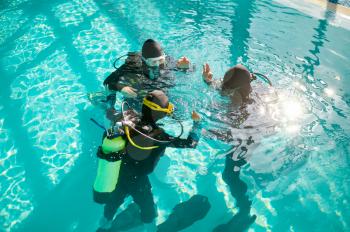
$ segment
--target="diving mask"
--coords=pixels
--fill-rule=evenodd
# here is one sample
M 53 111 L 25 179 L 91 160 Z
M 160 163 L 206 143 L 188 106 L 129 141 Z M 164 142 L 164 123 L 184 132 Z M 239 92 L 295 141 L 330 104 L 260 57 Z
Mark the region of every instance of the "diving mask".
M 158 67 L 162 64 L 164 64 L 166 59 L 166 55 L 164 53 L 162 56 L 151 58 L 144 58 L 142 55 L 142 59 L 146 64 L 147 66 L 152 67 Z
M 171 115 L 173 113 L 174 109 L 174 105 L 171 103 L 169 103 L 167 108 L 163 108 L 157 104 L 148 100 L 145 97 L 143 100 L 143 104 L 153 110 L 168 113 L 166 114 Z

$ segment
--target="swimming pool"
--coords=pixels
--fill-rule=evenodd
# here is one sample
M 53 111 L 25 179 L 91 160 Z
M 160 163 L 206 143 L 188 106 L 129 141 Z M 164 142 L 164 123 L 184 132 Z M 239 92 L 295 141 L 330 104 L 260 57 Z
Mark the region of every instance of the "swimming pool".
M 159 0 L 120 1 L 104 0 L 40 1 L 13 0 L 0 2 L 0 132 L 0 229 L 6 231 L 95 231 L 102 213 L 102 207 L 92 202 L 91 188 L 96 172 L 95 152 L 100 141 L 102 132 L 89 121 L 90 117 L 101 118 L 101 112 L 91 106 L 86 97 L 86 93 L 101 90 L 104 78 L 113 70 L 112 63 L 116 56 L 139 49 L 145 39 L 153 38 L 161 42 L 167 54 L 176 57 L 186 55 L 197 65 L 196 72 L 190 75 L 177 74 L 175 88 L 170 91 L 171 98 L 179 108 L 186 128 L 190 126 L 189 114 L 194 108 L 202 115 L 206 130 L 196 150 L 182 150 L 168 149 L 151 177 L 158 213 L 157 223 L 164 221 L 175 205 L 198 193 L 208 197 L 211 207 L 208 215 L 184 231 L 212 231 L 216 226 L 228 222 L 237 212 L 236 203 L 222 177 L 225 159 L 217 154 L 233 146 L 214 137 L 210 130 L 226 131 L 227 125 L 235 116 L 227 117 L 226 99 L 205 86 L 201 79 L 201 64 L 209 62 L 218 79 L 230 66 L 241 62 L 255 71 L 267 74 L 274 84 L 279 99 L 275 100 L 263 85 L 255 86 L 262 102 L 248 106 L 247 118 L 242 125 L 231 128 L 235 144 L 240 138 L 244 146 L 252 135 L 255 144 L 247 146 L 247 164 L 241 168 L 240 178 L 248 187 L 247 194 L 252 201 L 251 214 L 257 215 L 257 219 L 250 227 L 250 231 L 347 231 L 350 223 L 349 193 L 350 115 L 350 86 L 349 79 L 350 43 L 349 18 L 307 3 L 305 8 L 294 9 L 293 0 L 268 1 L 245 0 L 225 1 L 177 1 L 167 2 Z M 143 231 L 142 225 L 130 231 Z

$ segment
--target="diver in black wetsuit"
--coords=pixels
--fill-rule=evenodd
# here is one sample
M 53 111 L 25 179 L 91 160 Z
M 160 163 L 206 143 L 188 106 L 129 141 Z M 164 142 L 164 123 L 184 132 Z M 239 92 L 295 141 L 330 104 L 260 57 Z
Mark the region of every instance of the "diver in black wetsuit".
M 185 56 L 176 61 L 172 58 L 164 53 L 159 43 L 151 39 L 147 39 L 143 44 L 141 54 L 134 52 L 129 52 L 125 63 L 108 76 L 103 83 L 109 90 L 122 92 L 125 97 L 132 98 L 137 98 L 135 99 L 129 99 L 128 102 L 135 108 L 140 100 L 151 90 L 158 89 L 165 91 L 174 85 L 173 76 L 171 71 L 178 70 L 186 71 L 191 71 L 190 62 Z
M 143 102 L 142 109 L 142 116 L 140 120 L 134 117 L 133 122 L 135 130 L 126 131 L 125 139 L 126 143 L 117 185 L 104 209 L 104 228 L 106 229 L 111 226 L 111 222 L 117 210 L 127 196 L 131 195 L 135 203 L 139 205 L 141 212 L 141 220 L 145 223 L 151 223 L 157 215 L 156 209 L 151 189 L 151 185 L 148 176 L 154 169 L 158 161 L 165 151 L 166 147 L 187 148 L 195 148 L 198 142 L 200 133 L 200 127 L 199 123 L 200 117 L 193 111 L 192 118 L 194 121 L 194 125 L 187 139 L 175 138 L 169 135 L 155 123 L 173 111 L 173 105 L 168 101 L 168 97 L 162 91 L 156 90 L 149 93 Z
M 248 138 L 246 146 L 241 146 L 242 140 L 238 138 L 239 144 L 234 146 L 232 150 L 225 156 L 225 168 L 222 174 L 222 177 L 224 181 L 229 187 L 231 194 L 236 200 L 236 204 L 239 209 L 239 211 L 228 223 L 217 226 L 214 230 L 214 232 L 221 232 L 234 231 L 243 232 L 255 221 L 256 217 L 255 215 L 251 216 L 250 211 L 252 202 L 249 199 L 247 195 L 247 184 L 240 179 L 240 171 L 242 166 L 246 164 L 246 154 L 248 150 L 248 146 L 255 142 L 251 137 Z M 269 79 L 264 75 L 257 73 L 252 73 L 244 66 L 239 64 L 229 69 L 225 74 L 223 80 L 217 81 L 213 80 L 213 75 L 208 64 L 204 64 L 203 67 L 203 71 L 202 76 L 205 83 L 221 91 L 222 94 L 230 97 L 233 106 L 239 107 L 239 114 L 235 115 L 235 125 L 229 125 L 232 126 L 237 126 L 236 124 L 240 125 L 248 117 L 248 113 L 245 110 L 245 105 L 251 103 L 250 95 L 252 91 L 251 81 L 255 80 L 259 74 L 260 79 L 261 78 L 271 86 L 272 85 Z M 223 132 L 210 130 L 210 132 L 218 138 L 227 142 L 235 142 L 231 131 Z
M 202 75 L 203 79 L 208 85 L 212 86 L 216 89 L 220 90 L 222 94 L 230 97 L 234 106 L 240 106 L 246 103 L 250 103 L 250 96 L 252 89 L 251 82 L 259 78 L 270 86 L 272 86 L 272 82 L 270 81 L 268 77 L 260 73 L 251 72 L 243 65 L 239 64 L 227 70 L 222 80 L 214 80 L 213 75 L 211 71 L 208 62 L 203 67 Z

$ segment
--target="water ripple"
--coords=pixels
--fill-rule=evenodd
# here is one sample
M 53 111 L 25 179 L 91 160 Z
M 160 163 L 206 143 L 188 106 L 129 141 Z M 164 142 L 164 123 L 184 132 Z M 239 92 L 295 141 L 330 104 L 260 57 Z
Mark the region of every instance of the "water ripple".
M 4 123 L 6 119 L 4 118 L 3 111 L 0 106 L 0 165 L 1 169 L 0 176 L 0 226 L 5 231 L 10 231 L 18 226 L 18 224 L 28 217 L 33 210 L 32 196 L 28 187 L 25 181 L 25 170 L 17 160 L 17 151 L 11 137 L 11 132 L 5 128 Z
M 38 150 L 38 154 L 47 168 L 46 174 L 54 184 L 58 183 L 64 174 L 67 173 L 74 164 L 74 160 L 79 156 L 81 149 L 79 122 L 77 118 L 78 110 L 75 105 L 85 102 L 85 92 L 83 86 L 77 82 L 78 78 L 72 72 L 67 64 L 66 55 L 61 51 L 57 51 L 41 64 L 33 69 L 18 77 L 16 79 L 11 86 L 12 91 L 11 98 L 25 101 L 24 102 L 22 122 L 32 137 L 35 146 Z
M 34 26 L 33 26 L 22 36 L 16 40 L 15 45 L 15 49 L 11 51 L 2 59 L 3 67 L 5 70 L 15 72 L 23 64 L 34 60 L 40 52 L 46 49 L 54 41 L 55 37 L 53 33 L 52 29 L 47 23 L 47 19 L 44 15 L 39 15 L 34 18 L 33 22 Z

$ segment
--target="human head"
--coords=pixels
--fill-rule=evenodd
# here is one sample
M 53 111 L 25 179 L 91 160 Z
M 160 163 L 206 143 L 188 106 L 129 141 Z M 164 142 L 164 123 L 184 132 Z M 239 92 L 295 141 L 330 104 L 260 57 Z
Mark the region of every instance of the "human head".
M 237 90 L 240 94 L 243 100 L 247 99 L 252 90 L 250 83 L 251 81 L 251 74 L 248 69 L 244 66 L 240 64 L 237 65 L 231 68 L 225 73 L 224 78 L 222 85 L 222 91 L 227 92 L 231 91 L 232 90 Z
M 153 39 L 149 39 L 145 41 L 142 47 L 142 57 L 147 58 L 154 58 L 159 57 L 163 55 L 163 52 L 160 44 L 154 40 Z
M 172 109 L 172 104 L 170 103 L 169 102 L 168 98 L 164 92 L 160 90 L 155 90 L 150 92 L 149 92 L 147 96 L 146 96 L 142 106 L 142 119 L 148 122 L 155 122 L 160 119 L 164 118 L 167 114 L 166 112 L 160 111 L 157 110 L 152 107 L 153 108 L 150 108 L 149 103 L 158 105 L 156 106 L 162 109 L 161 110 Z M 147 100 L 148 104 L 146 102 Z
M 143 73 L 148 77 L 151 79 L 154 79 L 158 77 L 160 68 L 163 68 L 165 60 L 165 57 L 162 49 L 159 43 L 152 39 L 147 39 L 144 43 L 142 47 L 142 59 Z

